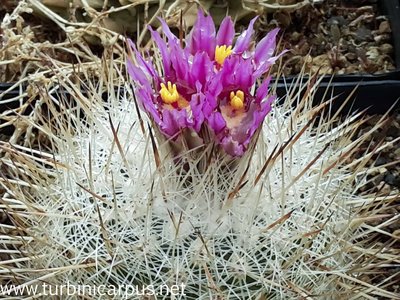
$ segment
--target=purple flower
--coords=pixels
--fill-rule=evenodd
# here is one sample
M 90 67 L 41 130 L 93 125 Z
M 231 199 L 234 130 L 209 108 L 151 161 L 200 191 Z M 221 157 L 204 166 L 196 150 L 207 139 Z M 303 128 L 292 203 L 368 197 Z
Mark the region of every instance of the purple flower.
M 162 70 L 158 73 L 151 62 L 144 59 L 130 40 L 132 57 L 127 62 L 127 70 L 134 82 L 135 92 L 139 103 L 166 136 L 176 138 L 183 129 L 188 128 L 197 132 L 205 143 L 216 142 L 227 153 L 233 156 L 242 156 L 246 151 L 254 135 L 271 109 L 271 105 L 275 97 L 268 94 L 269 77 L 255 90 L 256 81 L 267 72 L 272 65 L 285 51 L 274 57 L 278 29 L 273 30 L 253 48 L 250 47 L 252 41 L 253 27 L 257 17 L 251 20 L 248 28 L 233 42 L 235 34 L 234 25 L 229 16 L 224 18 L 217 32 L 211 16 L 207 16 L 199 9 L 197 20 L 192 30 L 185 40 L 185 48 L 171 31 L 164 21 L 160 20 L 166 39 L 162 38 L 159 33 L 149 28 L 162 60 Z M 202 128 L 208 128 L 212 133 L 213 141 L 209 141 L 209 134 L 202 135 Z
M 232 77 L 231 82 L 235 83 L 240 88 L 234 91 L 230 88 L 222 91 L 219 97 L 219 107 L 206 117 L 209 128 L 213 130 L 217 140 L 223 149 L 229 154 L 233 156 L 242 156 L 245 152 L 254 134 L 261 125 L 267 115 L 271 110 L 271 103 L 275 100 L 275 96 L 267 96 L 270 77 L 265 80 L 253 96 L 250 89 L 252 85 L 249 84 L 251 81 L 244 70 L 244 76 L 239 76 L 235 77 L 236 71 Z M 245 66 L 245 64 L 236 63 L 236 66 Z M 228 87 L 235 86 L 235 84 L 229 84 Z M 241 71 L 241 67 L 237 68 Z
M 252 19 L 247 30 L 241 33 L 233 45 L 234 27 L 233 22 L 229 16 L 223 20 L 216 36 L 212 30 L 210 34 L 203 34 L 211 27 L 212 21 L 211 17 L 205 17 L 200 10 L 198 18 L 192 32 L 188 46 L 192 54 L 198 51 L 204 51 L 208 53 L 218 71 L 213 75 L 211 80 L 220 83 L 221 87 L 216 99 L 212 99 L 214 110 L 204 111 L 206 122 L 215 135 L 216 140 L 227 153 L 233 156 L 240 156 L 244 154 L 255 133 L 271 110 L 271 105 L 275 98 L 274 96 L 268 96 L 268 86 L 271 78 L 266 79 L 254 93 L 252 89 L 258 79 L 266 73 L 272 65 L 285 51 L 274 57 L 276 39 L 279 29 L 273 30 L 258 43 L 254 50 L 250 49 L 250 44 L 252 40 L 253 26 L 257 18 Z M 210 53 L 210 45 L 215 45 L 215 54 Z M 203 41 L 204 48 L 198 46 L 197 40 Z
M 210 93 L 209 85 L 211 76 L 213 72 L 213 63 L 205 52 L 199 52 L 191 55 L 181 48 L 177 39 L 169 30 L 164 30 L 167 37 L 167 43 L 162 39 L 158 32 L 151 30 L 152 36 L 160 51 L 163 67 L 163 72 L 159 74 L 151 62 L 145 60 L 138 51 L 132 41 L 128 41 L 133 55 L 127 61 L 127 70 L 134 83 L 136 97 L 141 108 L 148 113 L 151 118 L 166 136 L 176 138 L 183 128 L 187 128 L 192 129 L 198 132 L 203 124 L 204 118 L 202 110 L 205 95 Z M 163 27 L 168 27 L 163 21 Z

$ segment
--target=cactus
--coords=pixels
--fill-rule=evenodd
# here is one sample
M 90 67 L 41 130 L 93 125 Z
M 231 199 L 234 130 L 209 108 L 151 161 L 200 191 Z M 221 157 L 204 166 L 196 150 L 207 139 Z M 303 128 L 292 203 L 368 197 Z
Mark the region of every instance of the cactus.
M 396 256 L 371 238 L 375 228 L 365 225 L 368 221 L 381 217 L 378 204 L 389 205 L 394 198 L 360 197 L 354 191 L 366 181 L 362 167 L 377 149 L 370 149 L 359 159 L 352 162 L 347 159 L 366 136 L 350 139 L 360 122 L 355 115 L 338 125 L 324 114 L 317 116 L 326 105 L 312 109 L 312 88 L 300 102 L 300 95 L 289 91 L 282 106 L 276 106 L 267 118 L 254 152 L 242 160 L 234 174 L 219 173 L 220 160 L 211 160 L 206 172 L 198 173 L 197 168 L 190 168 L 190 182 L 183 182 L 175 163 L 161 153 L 145 116 L 138 111 L 129 84 L 119 76 L 125 62 L 113 60 L 106 51 L 100 75 L 97 79 L 86 79 L 86 92 L 80 92 L 65 71 L 57 72 L 57 82 L 63 90 L 76 91 L 74 101 L 55 101 L 51 93 L 40 93 L 41 100 L 48 107 L 37 106 L 35 115 L 23 117 L 48 139 L 32 148 L 1 142 L 3 168 L 5 172 L 0 183 L 6 192 L 0 202 L 12 222 L 0 225 L 3 245 L 0 253 L 7 256 L 0 275 L 6 285 L 38 286 L 38 294 L 44 283 L 53 287 L 64 285 L 108 286 L 108 290 L 121 289 L 114 299 L 126 299 L 128 285 L 140 288 L 178 285 L 184 287 L 184 294 L 177 295 L 174 299 L 290 299 L 312 295 L 327 299 L 349 298 L 355 289 L 368 296 L 380 294 L 395 298 L 395 294 L 385 291 L 383 287 L 373 286 L 363 274 L 377 274 L 396 260 Z M 299 99 L 298 109 L 291 108 L 291 102 Z M 64 290 L 63 299 L 78 299 L 77 295 L 67 297 Z M 172 295 L 160 296 L 156 299 L 170 299 Z M 130 296 L 134 299 L 150 299 L 143 296 Z M 382 120 L 371 131 L 382 125 Z M 85 295 L 97 299 L 98 295 Z
M 395 272 L 378 282 L 379 275 L 396 268 L 398 254 L 393 246 L 399 238 L 385 231 L 399 219 L 388 210 L 399 199 L 397 195 L 359 195 L 356 191 L 367 182 L 367 174 L 377 168 L 365 171 L 364 166 L 376 154 L 395 140 L 362 150 L 359 145 L 373 132 L 385 124 L 384 117 L 368 132 L 360 136 L 354 134 L 364 121 L 360 114 L 350 116 L 343 121 L 328 115 L 330 101 L 313 108 L 315 77 L 301 87 L 306 93 L 300 94 L 297 86 L 289 89 L 281 104 L 276 103 L 259 132 L 257 144 L 238 160 L 233 172 L 226 172 L 224 161 L 217 158 L 208 160 L 207 169 L 199 169 L 190 152 L 179 154 L 190 165 L 184 172 L 173 156 L 163 153 L 165 143 L 157 142 L 155 129 L 148 118 L 140 111 L 130 83 L 125 77 L 125 54 L 118 44 L 107 44 L 102 59 L 82 64 L 80 68 L 48 58 L 48 68 L 29 77 L 30 89 L 33 111 L 25 114 L 26 105 L 15 111 L 8 111 L 0 116 L 17 129 L 8 142 L 0 142 L 2 172 L 0 190 L 4 191 L 0 201 L 0 207 L 8 218 L 0 225 L 0 244 L 2 296 L 9 296 L 3 287 L 11 287 L 10 294 L 19 299 L 32 297 L 26 289 L 24 295 L 16 294 L 24 287 L 37 287 L 36 296 L 49 299 L 101 298 L 90 289 L 85 295 L 68 295 L 69 287 L 104 287 L 114 299 L 155 299 L 150 286 L 165 289 L 156 299 L 172 299 L 166 292 L 167 287 L 179 287 L 174 299 L 285 299 L 318 297 L 322 299 L 352 298 L 356 291 L 367 298 L 378 297 L 399 298 L 388 289 L 396 284 Z M 83 53 L 88 57 L 96 57 L 83 42 L 75 47 L 77 57 Z M 106 40 L 115 39 L 113 33 L 100 28 Z M 350 160 L 356 152 L 361 152 L 360 159 Z M 48 295 L 50 285 L 53 292 L 58 288 L 58 295 Z M 381 233 L 388 235 L 388 240 L 380 238 Z M 161 64 L 154 55 L 156 67 Z

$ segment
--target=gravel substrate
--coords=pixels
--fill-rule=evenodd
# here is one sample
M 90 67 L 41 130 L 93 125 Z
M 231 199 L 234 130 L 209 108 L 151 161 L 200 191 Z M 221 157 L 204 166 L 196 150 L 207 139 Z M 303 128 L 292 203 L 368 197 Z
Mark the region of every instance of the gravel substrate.
M 396 141 L 384 149 L 379 154 L 374 156 L 366 167 L 379 166 L 381 167 L 366 177 L 371 181 L 366 185 L 358 192 L 365 193 L 376 192 L 380 194 L 399 193 L 400 191 L 400 171 L 399 167 L 400 157 L 400 141 Z M 400 137 L 400 113 L 397 112 L 390 116 L 385 128 L 374 131 L 364 144 L 362 148 L 368 147 L 375 147 L 382 139 L 386 142 L 390 142 Z M 360 130 L 359 134 L 369 131 L 377 122 L 383 116 L 379 115 L 374 115 Z
M 392 32 L 389 19 L 380 10 L 379 0 L 326 0 L 322 2 L 301 8 L 292 12 L 284 11 L 278 11 L 270 15 L 261 16 L 257 29 L 261 36 L 277 26 L 283 30 L 282 47 L 292 50 L 285 57 L 285 63 L 282 71 L 284 75 L 295 75 L 299 73 L 304 64 L 307 71 L 329 74 L 373 74 L 389 72 L 395 70 L 395 63 L 393 58 L 394 48 L 391 41 L 392 37 Z M 288 0 L 287 3 L 297 2 Z

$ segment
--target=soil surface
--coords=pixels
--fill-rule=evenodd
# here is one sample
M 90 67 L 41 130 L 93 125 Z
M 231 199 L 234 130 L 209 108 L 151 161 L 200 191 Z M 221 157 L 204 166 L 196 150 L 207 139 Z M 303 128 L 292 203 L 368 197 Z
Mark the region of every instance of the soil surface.
M 258 27 L 261 36 L 277 26 L 283 29 L 282 47 L 292 50 L 286 55 L 283 75 L 294 75 L 299 73 L 305 63 L 306 70 L 315 73 L 318 69 L 320 73 L 333 74 L 375 74 L 389 72 L 395 70 L 395 63 L 393 58 L 394 50 L 392 43 L 391 27 L 388 18 L 380 12 L 381 8 L 378 0 L 326 0 L 318 4 L 304 7 L 293 12 L 280 11 L 262 17 Z
M 280 71 L 285 75 L 294 75 L 299 73 L 304 64 L 307 71 L 329 74 L 375 74 L 389 72 L 395 70 L 394 51 L 391 28 L 388 18 L 380 12 L 379 0 L 324 0 L 291 12 L 287 11 L 278 11 L 274 13 L 261 16 L 256 24 L 256 35 L 261 38 L 270 30 L 278 26 L 283 30 L 281 46 L 291 51 L 285 55 L 284 68 Z M 29 26 L 35 36 L 34 41 L 40 43 L 47 41 L 54 43 L 65 41 L 65 34 L 53 23 L 29 14 L 24 14 L 24 26 Z M 0 19 L 14 9 L 19 1 L 13 0 L 4 0 L 0 5 Z M 15 72 L 14 68 L 1 68 L 1 82 L 15 80 L 19 72 Z M 55 50 L 50 56 L 60 61 L 70 61 L 73 57 Z M 284 0 L 285 4 L 295 4 L 297 0 Z M 0 48 L 7 43 L 0 37 Z M 239 25 L 248 26 L 242 20 Z M 6 56 L 2 59 L 11 59 Z
M 396 141 L 394 140 L 400 137 L 400 113 L 396 111 L 389 119 L 384 127 L 373 132 L 368 138 L 360 150 L 360 153 L 353 158 L 359 158 L 366 149 L 367 147 L 374 148 L 379 146 L 379 141 L 383 140 L 385 142 L 394 142 L 376 155 L 372 157 L 366 168 L 378 166 L 380 167 L 378 169 L 367 176 L 368 183 L 361 189 L 357 192 L 369 194 L 376 193 L 383 195 L 387 195 L 391 192 L 400 193 L 400 172 L 398 163 L 390 165 L 391 163 L 400 162 L 400 141 Z M 380 115 L 373 115 L 359 131 L 359 135 L 367 132 L 374 127 L 382 116 Z

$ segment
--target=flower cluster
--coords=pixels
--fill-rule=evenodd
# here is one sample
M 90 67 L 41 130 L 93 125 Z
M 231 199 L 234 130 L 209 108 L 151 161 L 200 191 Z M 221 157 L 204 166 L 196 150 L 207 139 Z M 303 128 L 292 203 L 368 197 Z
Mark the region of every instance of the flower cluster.
M 268 72 L 269 68 L 284 52 L 274 57 L 278 29 L 272 30 L 255 47 L 251 47 L 254 24 L 257 18 L 252 19 L 247 30 L 240 34 L 234 43 L 235 30 L 233 22 L 229 16 L 223 20 L 217 33 L 212 18 L 199 10 L 197 20 L 192 30 L 183 43 L 171 31 L 165 21 L 160 19 L 166 40 L 162 38 L 158 32 L 150 28 L 152 37 L 159 50 L 162 61 L 160 73 L 151 62 L 146 60 L 138 51 L 132 41 L 129 41 L 133 56 L 127 62 L 127 70 L 133 80 L 139 104 L 149 115 L 166 137 L 173 139 L 177 138 L 183 129 L 193 130 L 202 138 L 201 131 L 204 127 L 212 132 L 215 142 L 220 145 L 225 152 L 235 157 L 244 155 L 255 133 L 271 109 L 271 104 L 275 97 L 268 94 L 269 76 L 255 89 L 256 80 Z

